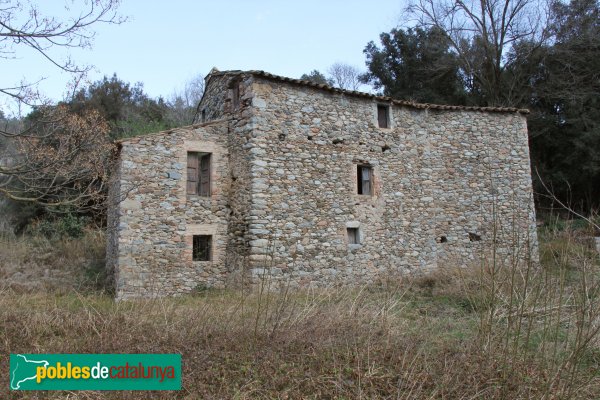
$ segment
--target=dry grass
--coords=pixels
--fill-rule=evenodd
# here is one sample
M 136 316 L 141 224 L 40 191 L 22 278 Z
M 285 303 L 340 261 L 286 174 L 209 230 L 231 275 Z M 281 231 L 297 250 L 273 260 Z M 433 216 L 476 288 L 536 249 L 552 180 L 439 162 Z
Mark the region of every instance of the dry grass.
M 471 269 L 450 269 L 380 287 L 273 293 L 230 291 L 207 291 L 182 298 L 115 303 L 110 296 L 72 292 L 27 294 L 8 289 L 0 293 L 0 336 L 3 346 L 0 371 L 8 371 L 8 353 L 181 353 L 183 362 L 183 388 L 181 392 L 52 392 L 2 393 L 8 386 L 8 374 L 0 374 L 0 397 L 93 399 L 100 398 L 315 398 L 480 399 L 559 398 L 596 399 L 600 397 L 600 352 L 598 344 L 600 286 L 598 257 L 576 243 L 565 245 L 572 237 L 559 232 L 542 247 L 544 267 L 480 265 Z
M 122 303 L 115 304 L 110 298 L 95 296 L 1 295 L 0 300 L 0 318 L 3 322 L 4 353 L 71 352 L 88 353 L 181 353 L 183 357 L 183 395 L 192 398 L 424 398 L 499 397 L 509 383 L 511 397 L 528 397 L 538 391 L 530 381 L 541 373 L 540 367 L 530 363 L 516 364 L 510 377 L 504 378 L 494 363 L 487 363 L 475 337 L 477 323 L 473 315 L 444 302 L 429 301 L 413 293 L 410 300 L 400 292 L 384 290 L 364 291 L 324 291 L 295 294 L 287 299 L 277 295 L 262 296 L 220 292 L 203 297 Z M 71 398 L 171 398 L 173 393 L 79 393 Z M 7 374 L 3 374 L 0 387 L 8 388 Z M 0 369 L 7 372 L 9 366 L 3 356 Z M 49 393 L 57 398 L 65 397 L 66 393 Z
M 42 236 L 22 236 L 18 237 L 8 234 L 0 234 L 0 289 L 10 289 L 16 292 L 34 292 L 39 291 L 68 292 L 74 289 L 81 291 L 100 287 L 106 244 L 104 233 L 98 230 L 87 229 L 81 238 L 71 238 L 49 239 Z

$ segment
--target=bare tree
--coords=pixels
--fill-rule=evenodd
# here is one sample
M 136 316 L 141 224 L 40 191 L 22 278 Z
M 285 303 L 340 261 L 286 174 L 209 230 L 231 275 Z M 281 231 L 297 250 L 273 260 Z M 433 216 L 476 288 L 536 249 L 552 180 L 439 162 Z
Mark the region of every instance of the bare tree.
M 26 124 L 0 123 L 0 135 L 3 139 L 0 149 L 0 193 L 10 198 L 52 205 L 82 203 L 104 190 L 101 178 L 105 172 L 97 163 L 103 163 L 110 152 L 105 136 L 106 122 L 96 113 L 71 114 L 64 106 L 51 106 L 37 91 L 37 82 L 23 82 L 12 84 L 0 82 L 0 99 L 11 100 L 19 107 L 25 105 L 34 110 L 34 115 Z M 74 82 L 78 82 L 90 67 L 78 65 L 69 58 L 63 58 L 57 54 L 57 50 L 68 50 L 74 48 L 90 48 L 95 35 L 94 27 L 99 24 L 119 24 L 125 20 L 116 13 L 121 0 L 85 0 L 65 2 L 65 11 L 62 17 L 44 14 L 38 6 L 30 1 L 0 0 L 0 62 L 8 63 L 19 56 L 20 52 L 27 49 L 33 50 L 48 64 L 73 75 Z
M 44 59 L 59 69 L 72 73 L 81 73 L 87 71 L 90 67 L 78 66 L 69 58 L 61 59 L 53 54 L 52 50 L 56 48 L 90 48 L 95 34 L 91 28 L 98 23 L 120 23 L 124 20 L 115 13 L 121 0 L 93 0 L 82 2 L 82 6 L 78 8 L 65 3 L 65 10 L 72 10 L 70 16 L 60 18 L 42 14 L 38 6 L 30 3 L 16 0 L 1 0 L 0 5 L 0 58 L 7 60 L 15 58 L 19 49 L 27 47 L 34 50 Z M 36 99 L 34 85 L 30 83 L 22 83 L 0 88 L 1 93 L 19 101 L 28 103 Z
M 447 34 L 453 49 L 458 55 L 471 90 L 480 92 L 482 102 L 488 105 L 514 105 L 514 100 L 507 95 L 513 82 L 502 82 L 506 78 L 504 71 L 510 61 L 509 54 L 514 47 L 520 43 L 528 43 L 529 52 L 536 51 L 548 38 L 547 24 L 548 18 L 548 4 L 546 0 L 414 0 L 407 8 L 408 14 L 423 28 L 439 28 Z M 529 54 L 520 54 L 523 58 Z
M 169 104 L 168 118 L 177 126 L 182 126 L 191 124 L 193 122 L 197 107 L 204 93 L 204 78 L 202 74 L 198 74 L 198 75 L 187 81 L 181 91 L 176 91 L 171 97 Z
M 361 73 L 359 69 L 351 65 L 339 62 L 335 62 L 327 71 L 331 79 L 336 87 L 347 90 L 358 90 L 361 84 L 360 77 Z
M 71 113 L 65 105 L 50 106 L 40 114 L 45 119 L 43 124 L 33 123 L 36 129 L 30 132 L 26 129 L 14 137 L 14 148 L 9 158 L 5 158 L 1 167 L 4 171 L 0 177 L 0 193 L 13 200 L 38 202 L 49 206 L 64 205 L 74 205 L 79 208 L 100 207 L 105 191 L 110 164 L 115 147 L 108 139 L 110 127 L 103 117 L 96 110 L 87 110 L 79 114 Z

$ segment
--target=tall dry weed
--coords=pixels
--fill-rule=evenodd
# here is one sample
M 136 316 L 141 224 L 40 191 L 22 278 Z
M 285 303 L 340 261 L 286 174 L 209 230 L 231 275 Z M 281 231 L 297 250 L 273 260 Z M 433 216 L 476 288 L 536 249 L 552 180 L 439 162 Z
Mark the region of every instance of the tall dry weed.
M 581 236 L 568 230 L 548 230 L 542 238 L 541 265 L 525 257 L 525 263 L 495 264 L 486 259 L 468 268 L 442 268 L 427 275 L 379 285 L 356 288 L 292 291 L 285 285 L 276 291 L 266 274 L 256 290 L 207 290 L 179 298 L 116 302 L 110 296 L 76 290 L 28 294 L 7 288 L 0 292 L 0 332 L 3 353 L 181 353 L 183 361 L 183 389 L 180 393 L 158 392 L 56 392 L 0 393 L 4 397 L 92 399 L 96 398 L 295 398 L 508 399 L 530 398 L 599 399 L 599 263 L 598 256 L 581 240 Z M 88 250 L 76 243 L 64 243 L 62 252 L 89 258 Z M 10 249 L 20 258 L 26 257 L 25 243 Z M 6 374 L 0 374 L 0 391 L 8 387 Z M 0 357 L 0 370 L 8 371 L 7 357 Z M 62 263 L 60 255 L 52 255 L 54 262 Z

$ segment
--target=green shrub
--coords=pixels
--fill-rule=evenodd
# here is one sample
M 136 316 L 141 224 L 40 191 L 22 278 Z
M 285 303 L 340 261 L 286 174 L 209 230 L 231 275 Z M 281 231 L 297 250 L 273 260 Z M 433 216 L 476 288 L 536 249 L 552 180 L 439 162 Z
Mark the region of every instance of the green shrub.
M 78 238 L 82 236 L 84 232 L 84 229 L 88 222 L 88 218 L 86 217 L 77 215 L 71 212 L 68 212 L 64 214 L 56 214 L 47 216 L 43 219 L 39 219 L 30 224 L 27 229 L 27 233 L 35 236 L 40 235 L 50 239 L 58 239 L 66 237 L 74 238 Z

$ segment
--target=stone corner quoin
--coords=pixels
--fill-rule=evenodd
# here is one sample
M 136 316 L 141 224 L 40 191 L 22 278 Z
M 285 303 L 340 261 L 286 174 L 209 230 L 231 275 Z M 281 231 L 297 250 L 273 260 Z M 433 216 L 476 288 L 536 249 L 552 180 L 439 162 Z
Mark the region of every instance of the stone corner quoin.
M 276 76 L 259 71 L 213 71 L 206 77 L 206 90 L 193 125 L 121 141 L 109 194 L 107 266 L 112 275 L 118 299 L 178 295 L 203 287 L 219 287 L 257 283 L 266 280 L 294 287 L 369 284 L 388 277 L 445 266 L 462 266 L 479 260 L 493 245 L 502 257 L 514 256 L 516 248 L 525 248 L 537 259 L 537 242 L 525 110 L 457 107 L 413 104 Z

